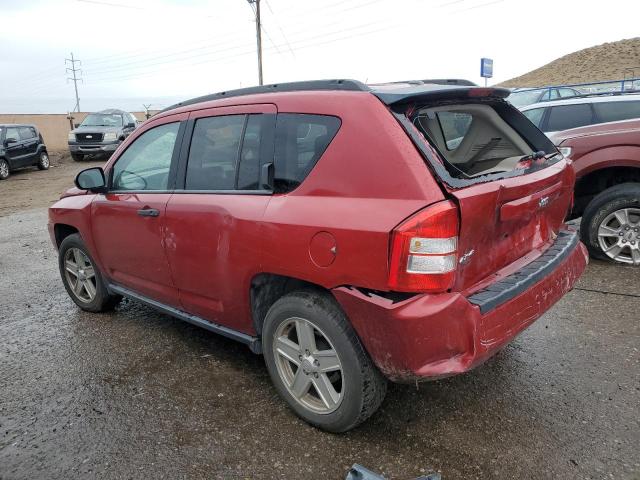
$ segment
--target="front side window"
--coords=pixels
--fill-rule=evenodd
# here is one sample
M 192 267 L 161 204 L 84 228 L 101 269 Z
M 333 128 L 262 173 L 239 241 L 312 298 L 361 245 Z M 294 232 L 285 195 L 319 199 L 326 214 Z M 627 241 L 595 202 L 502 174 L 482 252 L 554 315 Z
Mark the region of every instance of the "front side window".
M 536 108 L 538 109 L 533 109 L 526 111 L 522 113 L 533 123 L 539 128 L 541 127 L 541 122 L 545 109 L 543 108 Z
M 123 191 L 167 190 L 168 186 L 169 175 L 172 157 L 179 128 L 179 122 L 159 126 L 146 131 L 135 140 L 119 158 L 113 168 L 112 179 L 112 190 Z
M 5 141 L 9 139 L 13 139 L 16 142 L 20 141 L 20 137 L 19 132 L 17 128 L 7 128 L 7 132 L 6 134 Z
M 341 123 L 340 119 L 334 116 L 284 113 L 277 116 L 274 163 L 275 167 L 274 186 L 275 191 L 281 193 L 290 191 L 296 188 L 306 177 L 325 151 L 339 130 Z
M 589 104 L 576 104 L 572 105 L 564 105 L 551 107 L 547 123 L 546 132 L 553 132 L 560 131 L 592 124 L 592 112 Z
M 593 105 L 600 122 L 611 122 L 636 118 L 640 118 L 640 101 L 618 101 L 616 102 L 594 103 Z

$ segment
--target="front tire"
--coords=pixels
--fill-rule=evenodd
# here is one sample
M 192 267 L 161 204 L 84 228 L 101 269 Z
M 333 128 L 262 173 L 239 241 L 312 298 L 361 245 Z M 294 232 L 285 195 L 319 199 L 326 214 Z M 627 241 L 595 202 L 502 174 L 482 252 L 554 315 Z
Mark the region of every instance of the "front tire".
M 610 188 L 602 192 L 592 199 L 585 209 L 582 219 L 580 230 L 582 240 L 593 257 L 621 264 L 640 266 L 640 183 L 625 183 Z
M 106 287 L 106 283 L 86 247 L 79 234 L 73 234 L 66 237 L 61 243 L 59 250 L 59 268 L 64 286 L 72 300 L 83 310 L 93 312 L 103 312 L 112 310 L 122 298 L 120 296 L 110 295 Z
M 4 158 L 0 159 L 0 180 L 4 180 L 8 178 L 10 174 L 10 170 L 8 162 Z
M 276 301 L 267 314 L 262 333 L 263 351 L 268 371 L 279 394 L 299 417 L 318 428 L 332 432 L 345 432 L 362 423 L 378 409 L 386 394 L 387 382 L 372 362 L 346 317 L 333 298 L 327 294 L 313 291 L 299 291 L 287 295 Z
M 74 161 L 79 162 L 83 160 L 84 159 L 84 155 L 80 154 L 72 153 L 71 156 Z
M 45 170 L 49 169 L 50 163 L 50 161 L 48 155 L 46 151 L 44 151 L 40 153 L 39 159 L 37 164 L 37 168 L 40 170 Z

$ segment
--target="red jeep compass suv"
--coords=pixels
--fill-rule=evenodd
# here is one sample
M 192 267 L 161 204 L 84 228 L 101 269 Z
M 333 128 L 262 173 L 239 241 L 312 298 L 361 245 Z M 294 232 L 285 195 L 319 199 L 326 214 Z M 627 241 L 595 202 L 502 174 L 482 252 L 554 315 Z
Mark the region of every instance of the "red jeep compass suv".
M 572 204 L 573 170 L 551 142 L 516 109 L 505 101 L 508 90 L 412 82 L 367 86 L 355 81 L 337 80 L 273 85 L 221 93 L 178 104 L 153 117 L 124 140 L 104 169 L 92 168 L 79 173 L 74 188 L 50 208 L 49 230 L 59 253 L 60 272 L 67 291 L 80 308 L 94 312 L 110 309 L 125 295 L 168 314 L 247 344 L 255 353 L 262 353 L 276 389 L 301 418 L 328 431 L 348 431 L 371 415 L 380 405 L 386 392 L 386 378 L 402 382 L 437 378 L 467 371 L 489 358 L 570 290 L 587 265 L 587 254 L 576 233 L 562 224 Z

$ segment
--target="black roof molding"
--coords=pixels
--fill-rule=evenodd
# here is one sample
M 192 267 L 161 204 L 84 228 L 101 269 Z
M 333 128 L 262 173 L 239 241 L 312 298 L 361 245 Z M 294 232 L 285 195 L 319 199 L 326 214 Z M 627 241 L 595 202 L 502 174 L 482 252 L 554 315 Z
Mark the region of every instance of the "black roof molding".
M 265 85 L 225 91 L 194 98 L 173 105 L 164 109 L 161 113 L 181 107 L 209 101 L 232 97 L 268 93 L 284 92 L 303 91 L 370 91 L 368 86 L 356 80 L 342 79 L 333 79 L 331 80 L 318 80 L 282 83 Z
M 508 89 L 491 87 L 487 88 L 479 87 L 471 81 L 460 79 L 453 79 L 411 80 L 367 85 L 356 80 L 342 79 L 334 79 L 332 80 L 318 80 L 282 83 L 251 87 L 220 92 L 190 99 L 173 105 L 164 109 L 161 113 L 182 107 L 225 98 L 268 93 L 306 91 L 355 91 L 370 92 L 388 106 L 433 99 L 449 99 L 465 97 L 482 97 L 505 98 L 511 93 Z

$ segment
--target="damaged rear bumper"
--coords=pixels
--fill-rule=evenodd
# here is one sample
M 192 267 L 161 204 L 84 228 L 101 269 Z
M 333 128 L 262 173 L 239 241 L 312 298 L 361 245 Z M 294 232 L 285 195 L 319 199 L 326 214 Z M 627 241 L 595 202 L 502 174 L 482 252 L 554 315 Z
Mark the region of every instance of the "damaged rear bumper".
M 541 257 L 517 272 L 499 279 L 491 285 L 466 297 L 462 293 L 420 294 L 398 302 L 351 287 L 339 287 L 332 291 L 346 313 L 368 352 L 378 367 L 389 379 L 400 382 L 444 377 L 468 371 L 488 359 L 543 314 L 565 294 L 571 290 L 587 265 L 588 255 L 586 249 L 577 239 L 577 232 L 562 232 L 557 242 Z

